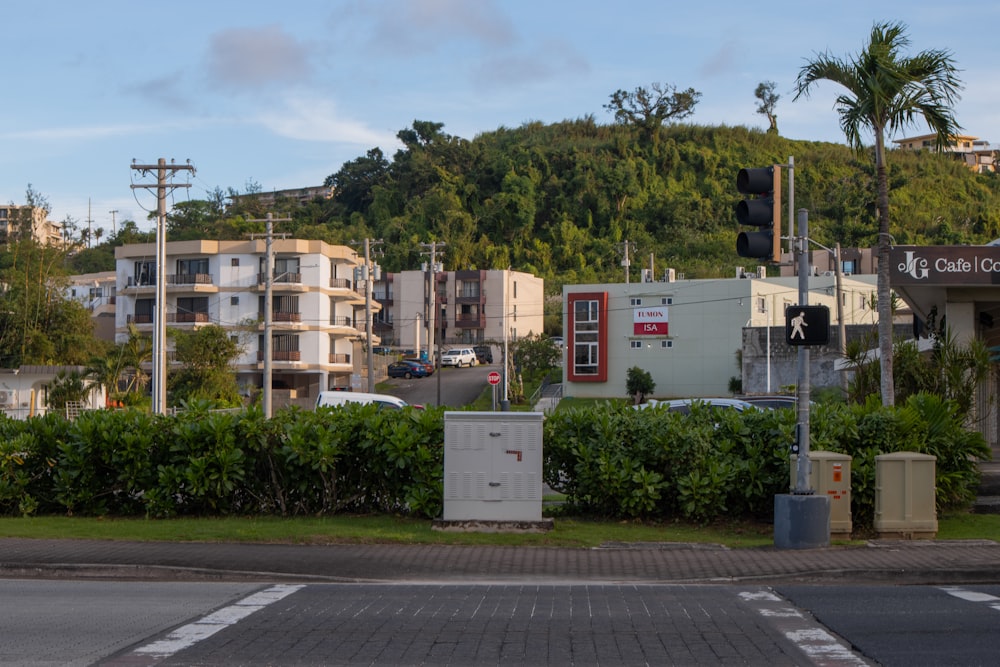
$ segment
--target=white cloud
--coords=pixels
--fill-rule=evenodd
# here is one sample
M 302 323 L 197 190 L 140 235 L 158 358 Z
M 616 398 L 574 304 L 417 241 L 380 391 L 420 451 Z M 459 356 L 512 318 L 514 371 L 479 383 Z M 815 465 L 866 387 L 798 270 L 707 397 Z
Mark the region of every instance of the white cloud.
M 254 119 L 271 131 L 283 137 L 297 140 L 355 144 L 368 147 L 379 146 L 385 149 L 399 144 L 393 133 L 384 133 L 373 129 L 359 121 L 340 117 L 333 101 L 302 96 L 288 96 L 283 107 L 276 111 L 258 114 Z

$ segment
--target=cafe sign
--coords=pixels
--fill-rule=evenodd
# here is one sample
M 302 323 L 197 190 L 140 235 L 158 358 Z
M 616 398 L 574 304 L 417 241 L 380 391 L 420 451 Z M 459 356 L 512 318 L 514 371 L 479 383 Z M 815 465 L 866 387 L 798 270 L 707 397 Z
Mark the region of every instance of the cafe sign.
M 890 283 L 894 286 L 921 285 L 1000 285 L 1000 247 L 984 246 L 897 246 L 890 249 Z

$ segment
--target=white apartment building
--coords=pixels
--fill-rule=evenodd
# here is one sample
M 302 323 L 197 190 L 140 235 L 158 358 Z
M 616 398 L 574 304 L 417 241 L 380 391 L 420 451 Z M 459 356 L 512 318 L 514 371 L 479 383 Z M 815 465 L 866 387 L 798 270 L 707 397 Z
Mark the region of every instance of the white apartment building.
M 0 205 L 0 242 L 5 242 L 7 238 L 29 236 L 42 245 L 62 246 L 64 242 L 62 235 L 63 228 L 61 224 L 48 220 L 48 213 L 44 208 L 25 205 Z
M 276 407 L 292 404 L 311 406 L 320 390 L 360 387 L 367 372 L 363 345 L 366 340 L 366 297 L 355 281 L 355 269 L 362 264 L 354 250 L 344 246 L 333 246 L 317 240 L 275 239 L 272 244 L 274 263 L 272 286 L 272 398 Z M 266 284 L 266 241 L 258 239 L 242 241 L 179 241 L 166 243 L 164 318 L 167 328 L 191 329 L 210 324 L 223 325 L 245 348 L 237 361 L 236 368 L 240 388 L 249 393 L 261 389 L 264 375 L 264 311 Z M 128 339 L 128 324 L 151 334 L 158 309 L 155 298 L 157 274 L 155 243 L 122 246 L 116 249 L 116 341 L 121 342 Z M 379 305 L 372 301 L 373 312 Z
M 462 344 L 499 343 L 503 341 L 505 324 L 510 339 L 542 333 L 544 321 L 544 280 L 528 273 L 508 270 L 460 270 L 433 272 L 435 310 L 434 315 L 435 342 L 447 346 Z M 427 350 L 430 319 L 429 300 L 431 272 L 413 270 L 387 274 L 374 283 L 374 295 L 383 307 L 381 320 L 384 326 L 391 327 L 391 334 L 384 334 L 384 339 L 400 349 Z
M 592 285 L 565 285 L 563 291 L 563 317 L 566 357 L 563 369 L 563 396 L 599 398 L 626 398 L 627 370 L 636 366 L 648 371 L 656 384 L 654 395 L 660 398 L 714 397 L 729 395 L 729 378 L 740 377 L 744 328 L 784 327 L 786 307 L 798 304 L 798 277 L 758 278 L 750 274 L 742 279 L 680 280 Z M 843 277 L 840 297 L 843 307 L 845 325 L 874 324 L 878 315 L 869 305 L 875 290 L 875 276 Z M 831 322 L 836 322 L 836 299 L 835 276 L 811 276 L 809 281 L 809 304 L 830 306 Z M 773 346 L 788 347 L 782 337 Z

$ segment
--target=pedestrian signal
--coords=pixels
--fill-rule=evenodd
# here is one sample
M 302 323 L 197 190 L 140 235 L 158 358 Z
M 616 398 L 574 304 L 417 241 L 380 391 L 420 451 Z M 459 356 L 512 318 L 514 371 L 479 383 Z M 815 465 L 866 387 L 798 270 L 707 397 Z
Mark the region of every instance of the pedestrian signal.
M 828 345 L 830 336 L 830 315 L 828 306 L 799 306 L 793 305 L 786 308 L 785 340 L 788 345 Z

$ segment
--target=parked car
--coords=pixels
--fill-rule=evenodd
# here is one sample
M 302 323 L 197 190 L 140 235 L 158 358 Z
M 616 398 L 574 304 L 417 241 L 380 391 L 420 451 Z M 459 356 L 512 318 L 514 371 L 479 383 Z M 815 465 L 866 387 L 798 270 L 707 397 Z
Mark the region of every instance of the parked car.
M 564 340 L 562 336 L 553 336 L 549 339 L 551 343 L 560 349 L 564 347 Z
M 421 362 L 413 360 L 399 360 L 388 365 L 387 370 L 388 376 L 392 378 L 402 378 L 409 379 L 415 377 L 419 378 L 426 377 L 432 374 L 433 370 L 429 370 L 427 366 Z
M 401 409 L 409 405 L 406 401 L 394 396 L 381 394 L 346 391 L 321 391 L 317 397 L 316 408 L 335 407 L 340 407 L 352 404 L 376 404 L 381 409 Z M 419 408 L 422 406 L 413 406 Z
M 473 347 L 479 364 L 492 364 L 493 360 L 492 347 L 488 345 L 482 345 Z
M 467 348 L 453 348 L 443 353 L 441 357 L 441 367 L 450 366 L 461 367 L 466 366 L 471 367 L 477 365 L 477 361 L 476 354 L 473 348 L 469 347 Z
M 661 400 L 651 399 L 645 403 L 635 406 L 636 409 L 652 408 L 657 409 L 665 409 L 674 412 L 688 414 L 694 404 L 702 404 L 714 408 L 721 408 L 734 409 L 740 412 L 756 407 L 748 402 L 740 399 L 726 398 L 689 398 L 685 399 Z
M 784 395 L 755 395 L 753 396 L 741 396 L 740 399 L 762 409 L 796 408 L 798 399 L 794 396 Z

